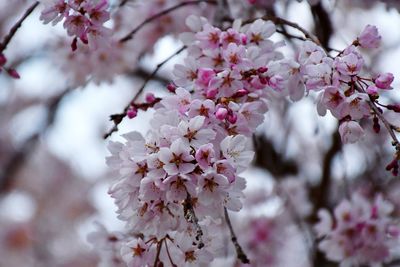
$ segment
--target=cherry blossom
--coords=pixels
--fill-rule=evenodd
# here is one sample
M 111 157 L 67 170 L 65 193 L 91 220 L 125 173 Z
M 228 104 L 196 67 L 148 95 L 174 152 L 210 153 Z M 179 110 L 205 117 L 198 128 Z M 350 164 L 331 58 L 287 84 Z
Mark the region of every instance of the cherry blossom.
M 357 42 L 364 48 L 370 48 L 368 49 L 378 48 L 380 45 L 381 40 L 381 36 L 379 35 L 378 30 L 375 26 L 371 25 L 367 25 L 361 33 L 357 39 Z
M 375 266 L 379 266 L 391 259 L 391 248 L 398 246 L 398 236 L 392 227 L 397 227 L 390 214 L 393 210 L 393 205 L 382 198 L 382 196 L 377 196 L 372 202 L 358 194 L 354 194 L 350 200 L 344 200 L 335 208 L 333 218 L 325 209 L 319 212 L 320 221 L 315 227 L 319 236 L 323 238 L 319 245 L 319 249 L 325 253 L 328 258 L 333 261 L 340 262 L 340 266 L 350 266 L 366 264 L 371 264 Z

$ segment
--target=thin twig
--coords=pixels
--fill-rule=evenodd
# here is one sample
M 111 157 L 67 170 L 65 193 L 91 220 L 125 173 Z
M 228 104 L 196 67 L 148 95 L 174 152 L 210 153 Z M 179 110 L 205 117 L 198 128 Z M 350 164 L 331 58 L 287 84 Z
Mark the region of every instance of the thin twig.
M 6 49 L 9 43 L 10 42 L 17 31 L 21 26 L 23 22 L 34 10 L 39 4 L 39 2 L 37 1 L 31 5 L 25 12 L 23 15 L 10 30 L 9 32 L 4 38 L 1 44 L 0 45 L 0 54 Z
M 225 220 L 227 224 L 230 231 L 231 236 L 231 240 L 235 247 L 236 253 L 237 253 L 237 257 L 242 263 L 246 264 L 250 263 L 250 262 L 247 256 L 244 252 L 242 248 L 238 242 L 237 238 L 235 234 L 231 223 L 227 209 L 224 207 Z
M 391 125 L 386 119 L 373 101 L 368 101 L 368 103 L 371 108 L 379 118 L 384 125 L 385 127 L 388 131 L 393 141 L 392 144 L 395 146 L 396 150 L 400 150 L 400 144 L 398 139 L 395 134 Z
M 141 66 L 138 66 L 136 69 L 130 72 L 128 72 L 125 74 L 129 77 L 138 77 L 144 80 L 152 74 L 152 72 Z M 152 81 L 156 81 L 162 84 L 167 84 L 171 81 L 165 77 L 161 76 L 156 74 L 157 75 L 153 75 L 152 80 Z
M 296 29 L 303 33 L 305 36 L 307 38 L 311 40 L 315 43 L 319 45 L 321 45 L 321 43 L 317 37 L 313 34 L 309 32 L 299 25 L 298 24 L 276 16 L 265 15 L 267 16 L 263 16 L 262 19 L 266 20 L 270 20 L 276 24 L 286 25 Z
M 122 121 L 122 119 L 126 116 L 127 112 L 131 105 L 133 105 L 145 88 L 148 82 L 153 79 L 153 78 L 162 66 L 166 64 L 171 59 L 179 54 L 186 49 L 186 46 L 183 46 L 173 54 L 171 55 L 163 61 L 158 64 L 151 74 L 147 77 L 142 85 L 131 101 L 126 105 L 122 113 L 116 114 L 111 115 L 110 118 L 114 123 L 114 125 L 111 130 L 104 135 L 104 139 L 107 139 L 114 132 L 118 131 L 118 126 Z
M 196 231 L 196 241 L 198 241 L 197 247 L 200 249 L 204 247 L 203 236 L 204 235 L 202 229 L 199 224 L 199 221 L 195 213 L 193 205 L 193 200 L 188 192 L 187 195 L 186 199 L 183 204 L 184 212 L 185 219 L 189 222 L 193 224 L 194 224 Z
M 160 240 L 157 244 L 157 250 L 155 259 L 154 264 L 153 266 L 156 267 L 158 267 L 157 263 L 160 261 L 159 259 L 162 246 L 164 239 Z
M 120 42 L 125 42 L 133 38 L 133 37 L 142 27 L 151 22 L 173 11 L 185 6 L 192 5 L 196 5 L 203 2 L 211 4 L 215 4 L 218 3 L 214 0 L 198 0 L 194 1 L 189 1 L 183 2 L 171 7 L 164 10 L 146 19 L 136 27 L 124 37 L 120 39 Z
M 373 99 L 370 98 L 369 102 L 368 100 L 367 102 L 370 107 L 374 112 L 380 120 L 384 125 L 390 135 L 392 139 L 392 145 L 395 146 L 396 151 L 399 152 L 400 150 L 400 143 L 396 135 L 393 130 L 392 126 L 391 125 L 383 115 L 376 105 Z M 355 86 L 357 90 L 358 91 L 362 93 L 366 93 L 365 91 L 362 87 L 355 85 Z

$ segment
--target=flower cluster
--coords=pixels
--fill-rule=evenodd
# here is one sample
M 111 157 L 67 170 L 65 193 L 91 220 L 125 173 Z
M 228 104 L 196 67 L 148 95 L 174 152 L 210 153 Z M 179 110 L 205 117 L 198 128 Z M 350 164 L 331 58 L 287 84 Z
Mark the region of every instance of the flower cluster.
M 234 211 L 240 211 L 245 180 L 238 175 L 246 169 L 253 157 L 254 152 L 249 150 L 250 135 L 263 120 L 263 115 L 267 110 L 266 101 L 270 94 L 278 94 L 284 91 L 284 75 L 277 61 L 282 55 L 274 50 L 282 44 L 273 42 L 268 38 L 275 32 L 275 26 L 270 22 L 258 20 L 251 24 L 242 27 L 237 23 L 231 28 L 224 31 L 211 25 L 203 18 L 191 16 L 186 21 L 192 32 L 183 34 L 182 39 L 188 47 L 189 52 L 183 64 L 176 65 L 174 70 L 175 84 L 168 87 L 173 94 L 156 103 L 154 116 L 151 122 L 152 128 L 145 137 L 136 132 L 125 134 L 126 143 L 112 142 L 110 148 L 112 156 L 108 158 L 108 164 L 117 171 L 120 178 L 110 189 L 110 193 L 116 202 L 120 219 L 124 220 L 131 231 L 141 233 L 144 238 L 137 238 L 127 244 L 129 255 L 124 257 L 129 264 L 131 261 L 144 263 L 154 259 L 157 249 L 161 249 L 164 243 L 168 250 L 180 251 L 170 255 L 161 252 L 159 261 L 175 263 L 180 262 L 186 263 L 209 262 L 216 256 L 217 237 L 207 233 L 214 227 L 220 227 L 225 208 Z M 153 101 L 155 96 L 149 95 L 148 101 Z
M 108 6 L 108 0 L 52 0 L 42 12 L 40 18 L 45 24 L 52 22 L 53 26 L 64 19 L 63 27 L 67 30 L 68 35 L 74 37 L 71 46 L 73 51 L 77 49 L 77 42 L 79 39 L 82 43 L 87 44 L 94 50 L 100 47 L 109 45 L 111 33 L 109 29 L 103 26 L 104 23 L 110 19 L 110 14 L 107 10 Z
M 360 126 L 359 121 L 364 118 L 374 118 L 374 130 L 378 133 L 380 128 L 377 111 L 371 110 L 371 103 L 377 100 L 381 90 L 391 90 L 391 84 L 394 78 L 391 73 L 385 73 L 377 75 L 374 77 L 364 77 L 362 70 L 364 65 L 364 61 L 363 57 L 357 47 L 369 49 L 378 48 L 381 38 L 375 26 L 368 25 L 357 39 L 352 44 L 342 51 L 335 57 L 328 56 L 326 52 L 318 45 L 310 41 L 304 42 L 303 46 L 297 58 L 298 65 L 292 78 L 299 82 L 300 87 L 304 83 L 305 87 L 307 91 L 321 91 L 318 98 L 318 111 L 321 116 L 325 115 L 328 109 L 340 122 L 339 132 L 344 143 L 355 143 L 364 133 L 364 129 Z
M 392 249 L 399 245 L 399 239 L 400 229 L 390 215 L 393 210 L 393 205 L 383 200 L 382 196 L 377 196 L 372 203 L 357 193 L 352 195 L 351 200 L 344 200 L 335 208 L 333 219 L 327 210 L 320 210 L 319 215 L 320 221 L 315 228 L 318 234 L 322 239 L 319 245 L 319 249 L 324 252 L 327 258 L 333 261 L 340 262 L 340 267 L 346 267 L 373 264 L 370 266 L 381 266 L 381 264 L 390 260 L 392 255 Z

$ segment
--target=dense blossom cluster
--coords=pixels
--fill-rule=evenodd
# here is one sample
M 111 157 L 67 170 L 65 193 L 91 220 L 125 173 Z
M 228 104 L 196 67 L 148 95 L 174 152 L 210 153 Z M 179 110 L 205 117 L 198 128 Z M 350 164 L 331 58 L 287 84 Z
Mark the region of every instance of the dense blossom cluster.
M 364 61 L 363 57 L 356 47 L 360 46 L 367 49 L 378 48 L 381 38 L 378 33 L 376 27 L 368 25 L 364 30 L 356 41 L 341 52 L 335 57 L 328 56 L 321 47 L 310 41 L 304 42 L 303 47 L 298 56 L 299 67 L 297 69 L 297 74 L 293 77 L 300 76 L 297 80 L 301 80 L 300 87 L 304 83 L 307 91 L 320 91 L 318 102 L 318 111 L 320 115 L 325 115 L 327 109 L 341 122 L 339 130 L 343 143 L 355 143 L 364 133 L 364 129 L 360 126 L 359 121 L 364 118 L 376 117 L 376 113 L 371 111 L 370 101 L 376 101 L 381 90 L 390 90 L 393 79 L 393 75 L 389 73 L 380 74 L 375 77 L 363 77 L 362 70 L 364 65 Z
M 42 11 L 41 19 L 46 23 L 52 21 L 54 25 L 65 18 L 64 26 L 68 34 L 74 36 L 73 49 L 79 48 L 79 53 L 73 52 L 65 48 L 64 41 L 54 47 L 56 64 L 60 66 L 62 71 L 68 74 L 72 84 L 83 85 L 89 79 L 97 84 L 104 82 L 112 82 L 117 74 L 133 72 L 139 67 L 139 58 L 145 53 L 152 52 L 155 43 L 164 36 L 170 34 L 177 34 L 188 29 L 182 21 L 191 14 L 205 15 L 205 9 L 194 5 L 188 5 L 175 10 L 172 14 L 166 13 L 158 19 L 145 25 L 140 26 L 144 21 L 162 12 L 185 2 L 184 0 L 149 1 L 137 1 L 134 8 L 129 4 L 122 6 L 116 10 L 112 10 L 108 0 L 86 0 L 84 1 L 53 1 Z M 134 34 L 135 38 L 131 41 L 128 33 L 137 28 Z M 212 15 L 212 6 L 208 6 L 207 14 Z M 110 29 L 103 25 L 110 19 Z
M 368 200 L 360 194 L 355 193 L 350 200 L 344 200 L 335 208 L 333 219 L 327 210 L 319 210 L 320 221 L 315 227 L 319 236 L 323 238 L 318 247 L 326 254 L 327 258 L 333 261 L 340 262 L 340 267 L 346 267 L 370 264 L 370 266 L 381 266 L 381 264 L 390 260 L 393 254 L 395 248 L 399 248 L 399 241 L 400 229 L 398 223 L 390 216 L 394 208 L 392 204 L 384 200 L 381 196 L 377 196 L 372 202 Z
M 249 150 L 249 136 L 263 120 L 263 114 L 267 109 L 265 101 L 269 94 L 283 91 L 282 83 L 283 79 L 276 61 L 282 55 L 274 50 L 281 44 L 272 42 L 269 38 L 275 30 L 275 26 L 270 22 L 259 20 L 243 27 L 239 25 L 224 31 L 214 27 L 203 18 L 192 16 L 186 21 L 193 32 L 181 35 L 188 47 L 189 52 L 184 65 L 179 64 L 175 66 L 175 84 L 181 87 L 169 86 L 175 93 L 166 97 L 155 107 L 156 111 L 151 122 L 152 128 L 145 138 L 138 133 L 125 134 L 126 144 L 112 143 L 110 149 L 112 155 L 108 160 L 109 165 L 119 171 L 120 178 L 109 191 L 115 197 L 121 219 L 127 221 L 129 229 L 144 234 L 145 241 L 136 240 L 131 246 L 138 246 L 142 241 L 143 253 L 149 253 L 157 248 L 156 241 L 170 242 L 182 250 L 178 255 L 184 255 L 193 250 L 193 256 L 172 261 L 201 262 L 206 258 L 210 262 L 215 254 L 206 240 L 212 241 L 215 237 L 207 236 L 206 229 L 197 229 L 206 223 L 208 232 L 211 224 L 219 225 L 225 208 L 235 211 L 240 210 L 245 182 L 238 174 L 246 168 L 252 159 L 254 152 Z M 177 242 L 191 237 L 193 239 L 189 246 Z M 131 260 L 137 261 L 137 255 L 132 255 Z M 205 252 L 209 257 L 200 257 Z M 198 219 L 200 225 L 196 226 Z
M 240 211 L 245 181 L 239 175 L 249 164 L 254 154 L 249 148 L 249 138 L 264 118 L 268 102 L 286 96 L 298 101 L 306 91 L 321 91 L 317 106 L 322 116 L 328 110 L 341 121 L 340 132 L 343 142 L 356 142 L 364 131 L 357 121 L 372 115 L 368 101 L 374 101 L 379 91 L 389 89 L 394 77 L 390 73 L 371 78 L 361 78 L 363 59 L 356 47 L 377 48 L 381 39 L 375 27 L 368 26 L 354 43 L 332 59 L 323 49 L 311 41 L 306 41 L 295 60 L 285 59 L 277 49 L 284 44 L 272 42 L 269 38 L 275 31 L 275 25 L 268 21 L 258 20 L 243 26 L 236 20 L 231 28 L 224 30 L 213 26 L 203 17 L 189 16 L 186 23 L 192 31 L 181 35 L 182 42 L 188 47 L 188 55 L 184 60 L 184 64 L 177 64 L 173 71 L 175 82 L 167 87 L 173 94 L 157 102 L 152 94 L 146 100 L 155 104 L 155 113 L 151 122 L 152 128 L 145 137 L 135 132 L 123 135 L 127 143 L 111 143 L 110 150 L 112 155 L 108 160 L 109 165 L 118 172 L 120 178 L 109 190 L 118 207 L 119 218 L 127 222 L 127 228 L 142 235 L 125 244 L 126 249 L 122 249 L 123 257 L 128 264 L 148 264 L 155 259 L 165 264 L 208 262 L 219 254 L 209 247 L 216 246 L 215 237 L 206 235 L 211 226 L 220 227 L 224 208 L 235 211 Z M 127 114 L 131 119 L 137 115 L 137 110 L 131 108 Z M 188 238 L 191 245 L 179 244 Z M 179 251 L 171 256 L 167 250 Z M 164 244 L 167 253 L 160 253 Z M 209 256 L 202 257 L 203 252 Z
M 74 37 L 71 46 L 73 50 L 77 50 L 77 42 L 79 39 L 82 43 L 87 44 L 94 50 L 100 47 L 110 45 L 110 37 L 111 33 L 109 28 L 106 28 L 103 24 L 110 19 L 110 15 L 107 10 L 108 6 L 108 0 L 52 0 L 42 12 L 40 18 L 45 24 L 52 22 L 53 26 L 64 19 L 63 27 L 67 30 L 68 35 Z

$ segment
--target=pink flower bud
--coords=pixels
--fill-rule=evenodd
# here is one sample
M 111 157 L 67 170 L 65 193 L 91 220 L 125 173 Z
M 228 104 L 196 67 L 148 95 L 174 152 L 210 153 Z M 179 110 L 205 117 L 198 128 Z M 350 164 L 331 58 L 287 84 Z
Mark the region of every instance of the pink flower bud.
M 147 93 L 145 98 L 146 102 L 150 104 L 151 104 L 152 102 L 153 104 L 156 99 L 153 93 Z
M 377 95 L 378 93 L 378 88 L 374 85 L 370 85 L 366 90 L 366 92 L 370 95 Z
M 379 74 L 377 78 L 375 80 L 375 84 L 378 88 L 383 89 L 391 89 L 391 83 L 393 82 L 394 78 L 393 74 L 391 73 L 385 73 L 383 74 Z
M 247 41 L 247 36 L 245 34 L 241 33 L 240 36 L 241 41 L 243 45 L 246 45 L 248 40 Z
M 8 69 L 7 71 L 9 75 L 13 78 L 18 79 L 20 79 L 20 75 L 18 73 L 15 69 Z
M 236 123 L 237 119 L 237 115 L 235 113 L 231 113 L 233 114 L 229 114 L 227 117 L 227 120 L 232 124 Z
M 397 176 L 398 175 L 398 171 L 399 167 L 398 161 L 396 158 L 394 159 L 386 166 L 386 170 L 392 172 L 393 176 Z
M 0 56 L 0 66 L 2 66 L 6 64 L 7 60 L 5 56 L 3 56 L 5 55 L 1 53 Z
M 380 131 L 380 126 L 378 117 L 374 117 L 373 120 L 373 129 L 375 133 L 379 133 Z
M 378 48 L 380 44 L 381 40 L 381 36 L 379 35 L 377 27 L 371 25 L 367 25 L 364 29 L 360 35 L 357 40 L 361 47 L 366 48 Z
M 128 118 L 131 119 L 137 116 L 137 110 L 136 108 L 131 106 L 128 110 L 127 113 Z
M 247 95 L 249 92 L 245 89 L 240 89 L 236 92 L 235 96 L 237 97 L 241 97 Z
M 217 119 L 222 120 L 224 120 L 227 116 L 228 112 L 226 108 L 218 108 L 215 114 Z
M 266 67 L 261 67 L 257 69 L 257 72 L 260 73 L 264 73 L 268 71 L 268 68 Z
M 390 104 L 386 106 L 388 110 L 393 110 L 391 111 L 398 112 L 399 114 L 400 110 L 400 104 Z
M 171 83 L 167 85 L 167 90 L 172 93 L 174 93 L 176 89 L 176 86 L 173 84 Z
M 72 52 L 73 50 L 74 52 L 77 48 L 77 37 L 75 37 L 72 42 L 71 45 Z

